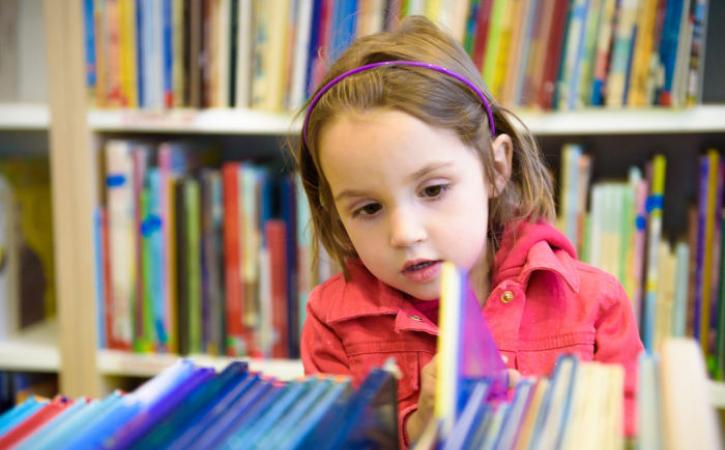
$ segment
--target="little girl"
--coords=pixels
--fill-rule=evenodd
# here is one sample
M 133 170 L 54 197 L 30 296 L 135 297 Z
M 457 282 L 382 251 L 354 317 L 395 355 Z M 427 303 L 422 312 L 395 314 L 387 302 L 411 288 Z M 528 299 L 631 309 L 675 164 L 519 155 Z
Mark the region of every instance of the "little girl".
M 311 209 L 315 242 L 323 245 L 344 271 L 315 288 L 310 295 L 300 349 L 306 373 L 348 374 L 358 385 L 371 369 L 393 356 L 402 371 L 398 394 L 401 442 L 404 447 L 416 439 L 432 413 L 441 261 L 449 260 L 466 271 L 506 365 L 524 375 L 549 376 L 559 354 L 574 353 L 582 359 L 622 364 L 625 369 L 625 427 L 627 435 L 633 434 L 637 358 L 642 348 L 629 300 L 615 277 L 578 261 L 573 245 L 549 223 L 555 215 L 551 181 L 532 134 L 514 116 L 491 99 L 470 58 L 456 42 L 423 17 L 406 18 L 397 31 L 371 35 L 355 41 L 336 62 L 306 106 L 301 141 L 296 158 Z

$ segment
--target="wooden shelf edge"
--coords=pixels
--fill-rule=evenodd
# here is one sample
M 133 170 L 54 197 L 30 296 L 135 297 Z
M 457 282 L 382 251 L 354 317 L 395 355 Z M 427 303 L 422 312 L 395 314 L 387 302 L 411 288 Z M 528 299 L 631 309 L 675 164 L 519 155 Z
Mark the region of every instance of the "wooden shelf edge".
M 58 335 L 57 324 L 53 319 L 27 327 L 16 334 L 0 341 L 0 370 L 39 372 L 57 372 L 60 368 L 60 352 L 58 346 Z
M 126 376 L 149 377 L 154 376 L 177 361 L 180 356 L 173 354 L 151 354 L 135 353 L 113 350 L 103 349 L 99 350 L 97 362 L 100 374 L 108 376 Z M 251 371 L 258 371 L 266 375 L 283 380 L 289 380 L 301 377 L 303 373 L 301 360 L 267 359 L 260 359 L 217 357 L 201 354 L 193 354 L 185 357 L 202 366 L 208 366 L 220 370 L 232 361 L 237 360 L 249 361 Z
M 214 109 L 200 110 L 182 109 L 162 111 L 130 110 L 96 110 L 89 111 L 88 118 L 88 124 L 91 129 L 100 132 L 150 132 L 192 134 L 254 134 L 269 135 L 292 134 L 299 132 L 300 124 L 293 121 L 293 117 L 289 114 L 258 111 L 247 109 Z
M 688 109 L 655 108 L 643 109 L 586 109 L 571 111 L 547 111 L 513 110 L 534 134 L 542 136 L 549 135 L 632 134 L 725 132 L 725 105 L 699 105 Z M 149 132 L 191 134 L 243 134 L 286 135 L 299 133 L 302 123 L 288 113 L 275 113 L 246 109 L 218 109 L 198 110 L 186 109 L 150 111 L 140 110 L 97 110 L 89 111 L 88 121 L 90 128 L 98 132 Z
M 50 120 L 50 115 L 48 106 L 44 104 L 24 103 L 0 103 L 0 130 L 13 130 L 44 131 L 49 128 Z

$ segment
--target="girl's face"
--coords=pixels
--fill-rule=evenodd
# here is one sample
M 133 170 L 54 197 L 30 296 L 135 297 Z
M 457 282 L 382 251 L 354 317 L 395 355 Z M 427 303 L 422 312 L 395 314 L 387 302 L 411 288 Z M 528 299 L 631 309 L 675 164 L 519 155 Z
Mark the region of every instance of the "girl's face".
M 482 165 L 476 150 L 463 144 L 453 131 L 432 127 L 412 116 L 398 111 L 378 109 L 359 113 L 346 113 L 324 128 L 320 137 L 320 159 L 322 169 L 329 183 L 337 211 L 352 243 L 363 263 L 372 274 L 387 284 L 418 299 L 429 300 L 438 298 L 441 263 L 446 259 L 467 270 L 474 286 L 483 286 L 488 278 L 486 257 L 489 186 L 485 179 Z M 509 174 L 504 173 L 503 179 L 493 181 L 500 190 Z M 510 161 L 510 148 L 504 158 Z

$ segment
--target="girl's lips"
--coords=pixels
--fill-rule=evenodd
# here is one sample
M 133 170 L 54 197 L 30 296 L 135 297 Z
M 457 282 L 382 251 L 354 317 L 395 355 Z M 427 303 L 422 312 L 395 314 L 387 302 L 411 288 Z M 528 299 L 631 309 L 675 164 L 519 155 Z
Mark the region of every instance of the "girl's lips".
M 404 276 L 412 281 L 421 283 L 423 282 L 427 282 L 434 279 L 439 275 L 441 268 L 441 261 L 425 261 L 429 263 L 419 268 L 414 268 L 415 264 L 406 266 L 408 267 L 401 272 Z

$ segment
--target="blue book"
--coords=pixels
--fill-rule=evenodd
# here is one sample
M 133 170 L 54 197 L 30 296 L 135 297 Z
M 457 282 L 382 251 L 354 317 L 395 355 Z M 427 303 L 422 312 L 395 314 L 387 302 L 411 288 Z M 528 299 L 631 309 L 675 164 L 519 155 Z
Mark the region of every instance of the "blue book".
M 329 379 L 317 379 L 305 395 L 298 400 L 286 413 L 283 417 L 266 429 L 258 428 L 256 431 L 256 436 L 249 437 L 248 443 L 255 443 L 259 446 L 269 448 L 280 448 L 280 442 L 285 436 L 290 434 L 299 421 L 301 421 L 306 414 L 310 414 L 328 395 L 331 390 L 334 389 L 334 383 Z
M 168 393 L 165 398 L 161 399 L 146 410 L 141 412 L 130 422 L 118 430 L 108 439 L 104 443 L 104 448 L 124 449 L 130 447 L 139 440 L 178 407 L 188 399 L 191 394 L 206 383 L 213 379 L 215 372 L 213 368 L 198 368 L 187 380 L 176 389 Z
M 239 429 L 227 437 L 219 449 L 231 450 L 244 445 L 247 441 L 246 437 L 259 427 L 263 427 L 267 428 L 270 424 L 274 424 L 286 411 L 293 404 L 304 394 L 309 387 L 310 380 L 299 382 L 294 382 L 286 386 L 284 391 L 268 409 L 258 416 L 253 418 L 246 426 Z
M 148 18 L 144 16 L 143 6 L 145 2 L 142 0 L 136 0 L 135 5 L 135 10 L 136 40 L 135 44 L 136 48 L 136 66 L 137 76 L 138 104 L 140 108 L 144 108 L 148 106 L 146 90 L 147 83 L 145 77 L 146 69 L 144 48 L 143 44 L 146 38 L 144 23 Z
M 443 446 L 443 450 L 450 450 L 468 448 L 474 448 L 470 446 L 473 440 L 476 429 L 475 424 L 481 423 L 480 419 L 485 409 L 485 401 L 489 385 L 484 379 L 482 381 L 474 384 L 465 404 L 464 408 L 459 418 L 455 424 L 448 438 Z
M 308 435 L 313 432 L 316 427 L 320 425 L 322 419 L 332 411 L 337 411 L 347 402 L 351 394 L 351 386 L 349 381 L 336 382 L 323 396 L 317 403 L 289 432 L 279 436 L 280 438 L 273 445 L 278 448 L 283 449 L 303 449 L 302 445 Z
M 62 426 L 65 422 L 70 421 L 73 417 L 90 404 L 90 399 L 82 397 L 77 399 L 68 407 L 59 414 L 49 421 L 42 427 L 21 442 L 14 448 L 17 450 L 33 450 L 41 448 L 48 448 L 48 445 L 44 446 L 43 442 L 47 436 L 51 435 L 55 429 Z
M 185 428 L 210 410 L 218 399 L 248 376 L 247 363 L 236 361 L 231 363 L 216 377 L 193 392 L 184 403 L 174 410 L 162 421 L 155 426 L 153 430 L 140 441 L 135 444 L 133 448 L 142 449 L 153 449 L 164 448 L 174 440 L 180 430 Z
M 0 436 L 6 433 L 17 425 L 36 412 L 46 404 L 49 402 L 47 400 L 39 401 L 35 396 L 31 396 L 26 400 L 0 416 Z
M 96 416 L 90 420 L 86 426 L 86 432 L 74 434 L 65 444 L 67 448 L 98 448 L 121 427 L 130 422 L 140 412 L 146 409 L 188 380 L 195 367 L 189 360 L 179 360 L 178 362 L 166 369 L 162 373 L 148 381 L 132 393 L 125 396 L 116 404 L 104 413 Z
M 197 439 L 206 429 L 212 425 L 227 412 L 229 408 L 239 400 L 249 391 L 255 386 L 261 383 L 259 375 L 255 374 L 249 376 L 230 390 L 214 404 L 212 409 L 201 415 L 199 419 L 193 422 L 190 426 L 179 432 L 177 436 L 167 447 L 169 450 L 191 448 L 196 445 Z
M 89 432 L 95 419 L 104 415 L 110 410 L 116 407 L 121 401 L 123 396 L 119 391 L 115 391 L 102 400 L 92 402 L 86 407 L 54 429 L 43 438 L 42 441 L 37 443 L 38 448 L 45 448 L 62 449 L 69 448 L 68 443 L 76 437 L 85 433 Z
M 203 431 L 196 441 L 199 448 L 216 448 L 222 444 L 227 437 L 237 430 L 244 429 L 252 420 L 260 415 L 285 392 L 285 388 L 281 386 L 276 386 L 272 383 L 262 380 L 254 385 L 223 415 Z
M 671 105 L 671 96 L 674 78 L 677 55 L 678 42 L 680 38 L 679 34 L 681 21 L 683 12 L 683 0 L 668 0 L 666 3 L 666 9 L 662 29 L 659 47 L 660 60 L 664 67 L 664 83 L 658 94 L 658 104 Z
M 94 0 L 84 0 L 83 4 L 84 14 L 84 32 L 86 80 L 86 85 L 89 90 L 94 92 L 96 87 L 96 77 L 97 73 L 95 49 L 95 21 Z

